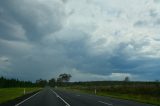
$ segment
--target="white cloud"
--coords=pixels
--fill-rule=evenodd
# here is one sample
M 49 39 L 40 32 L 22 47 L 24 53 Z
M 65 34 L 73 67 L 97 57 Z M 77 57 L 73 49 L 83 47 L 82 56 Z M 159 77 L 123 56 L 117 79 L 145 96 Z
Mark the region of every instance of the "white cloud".
M 5 56 L 1 56 L 0 59 L 0 69 L 3 70 L 1 69 L 5 70 L 8 70 L 10 65 L 11 65 L 9 58 Z
M 125 79 L 125 77 L 129 77 L 131 81 L 132 80 L 137 80 L 135 79 L 139 77 L 136 75 L 135 75 L 128 73 L 111 73 L 107 75 L 97 74 L 90 73 L 86 71 L 85 73 L 83 70 L 83 72 L 74 68 L 73 69 L 69 69 L 63 68 L 64 69 L 60 72 L 63 73 L 68 73 L 72 75 L 72 77 L 71 81 L 93 81 L 102 80 L 100 81 L 107 80 L 121 80 L 121 81 Z
M 93 0 L 95 1 L 89 1 L 88 5 L 85 1 L 76 2 L 78 1 L 72 1 L 68 2 L 68 8 L 70 8 L 66 11 L 72 11 L 70 10 L 74 9 L 74 11 L 67 21 L 67 27 L 76 27 L 81 30 L 90 34 L 90 40 L 88 41 L 88 45 L 90 53 L 96 55 L 107 54 L 110 56 L 114 56 L 116 52 L 115 51 L 119 48 L 121 44 L 132 45 L 134 50 L 132 51 L 126 51 L 127 48 L 121 48 L 125 55 L 126 54 L 132 54 L 131 57 L 137 55 L 137 57 L 150 57 L 155 56 L 153 55 L 159 56 L 159 52 L 160 46 L 158 46 L 156 48 L 151 50 L 151 48 L 156 47 L 154 46 L 155 41 L 159 45 L 159 43 L 153 38 L 160 38 L 159 33 L 159 27 L 155 26 L 154 27 L 155 17 L 150 17 L 150 11 L 153 10 L 160 11 L 159 4 L 156 4 L 152 1 L 143 0 L 141 1 L 137 0 L 135 1 L 129 0 L 123 1 L 125 2 L 119 1 L 113 1 L 103 0 L 99 1 Z M 147 25 L 139 27 L 138 28 L 134 26 L 135 23 L 140 20 L 142 20 L 147 21 Z

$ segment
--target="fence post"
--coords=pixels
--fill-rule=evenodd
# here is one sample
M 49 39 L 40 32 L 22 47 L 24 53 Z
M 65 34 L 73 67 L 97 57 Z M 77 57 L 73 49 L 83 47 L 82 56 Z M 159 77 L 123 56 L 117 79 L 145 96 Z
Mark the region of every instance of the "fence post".
M 25 96 L 25 94 L 26 92 L 24 87 L 24 92 L 23 92 Z

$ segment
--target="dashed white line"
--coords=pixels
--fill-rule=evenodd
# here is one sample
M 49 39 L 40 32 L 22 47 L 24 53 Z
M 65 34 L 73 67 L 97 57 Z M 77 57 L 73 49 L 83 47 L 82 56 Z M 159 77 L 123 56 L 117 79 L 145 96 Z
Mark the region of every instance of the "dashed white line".
M 110 106 L 114 106 L 112 104 L 105 102 L 101 101 L 97 101 L 99 102 Z
M 20 105 L 26 101 L 40 93 L 40 91 L 35 94 L 31 96 L 17 104 L 14 106 L 19 106 Z
M 66 105 L 66 106 L 70 106 L 69 103 L 68 103 L 61 97 L 57 94 L 54 90 L 50 89 L 55 95 L 63 101 Z

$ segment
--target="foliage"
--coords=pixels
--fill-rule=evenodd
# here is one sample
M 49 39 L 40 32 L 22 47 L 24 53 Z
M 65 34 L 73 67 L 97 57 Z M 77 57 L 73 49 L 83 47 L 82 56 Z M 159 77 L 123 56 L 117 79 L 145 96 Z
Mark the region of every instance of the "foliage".
M 127 77 L 125 77 L 124 81 L 126 81 L 126 82 L 130 81 L 130 79 L 127 75 Z
M 39 79 L 40 80 L 36 80 L 36 86 L 41 87 L 43 87 L 47 85 L 47 80 Z
M 48 86 L 55 87 L 56 83 L 56 81 L 53 77 L 52 79 L 50 79 L 48 83 L 50 85 Z
M 94 81 L 90 82 L 70 82 L 66 83 L 65 87 L 70 89 L 73 90 L 77 90 L 89 93 L 94 94 L 94 91 L 96 87 L 97 95 L 106 96 L 114 97 L 118 98 L 134 100 L 141 102 L 149 103 L 153 104 L 160 105 L 160 82 L 144 82 L 122 81 Z
M 21 81 L 17 79 L 9 79 L 2 77 L 0 77 L 0 88 L 4 88 L 13 87 L 34 87 L 35 85 L 35 84 L 29 81 Z
M 57 82 L 68 82 L 70 80 L 71 76 L 72 75 L 68 74 L 64 73 L 65 74 L 60 74 L 57 80 Z

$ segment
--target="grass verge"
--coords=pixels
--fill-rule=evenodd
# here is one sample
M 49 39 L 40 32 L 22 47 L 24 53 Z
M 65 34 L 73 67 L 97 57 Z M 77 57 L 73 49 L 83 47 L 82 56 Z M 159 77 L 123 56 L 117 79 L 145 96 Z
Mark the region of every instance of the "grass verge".
M 24 88 L 0 88 L 0 104 L 6 102 L 10 100 L 12 100 L 19 97 L 24 95 Z M 34 92 L 39 90 L 41 88 L 25 88 L 25 90 L 26 94 Z
M 109 92 L 97 92 L 96 95 L 101 96 L 114 98 L 121 99 L 130 100 L 139 102 L 143 103 L 152 104 L 158 106 L 160 106 L 160 97 L 154 97 L 146 95 L 142 95 L 128 94 L 124 94 Z M 95 95 L 94 92 L 94 91 L 89 90 L 75 89 L 67 87 L 68 88 L 64 87 L 66 88 L 63 88 L 63 90 L 68 90 L 73 92 L 77 92 L 91 94 Z

